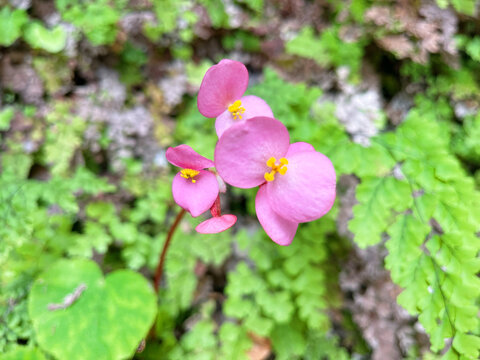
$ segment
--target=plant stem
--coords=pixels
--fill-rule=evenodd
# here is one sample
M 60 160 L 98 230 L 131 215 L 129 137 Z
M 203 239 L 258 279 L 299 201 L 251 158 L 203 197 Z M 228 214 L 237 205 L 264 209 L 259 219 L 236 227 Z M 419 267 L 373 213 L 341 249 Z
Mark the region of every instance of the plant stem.
M 170 228 L 160 256 L 159 262 L 156 269 L 155 273 L 154 282 L 154 288 L 157 293 L 159 289 L 160 283 L 162 277 L 164 264 L 167 251 L 174 233 L 180 222 L 186 212 L 183 208 L 177 215 L 173 223 Z

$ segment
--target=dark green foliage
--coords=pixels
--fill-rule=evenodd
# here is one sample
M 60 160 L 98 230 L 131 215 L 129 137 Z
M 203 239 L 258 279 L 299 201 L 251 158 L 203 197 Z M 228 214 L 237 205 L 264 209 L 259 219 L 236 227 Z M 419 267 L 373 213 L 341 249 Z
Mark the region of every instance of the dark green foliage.
M 319 36 L 315 35 L 312 28 L 304 27 L 297 37 L 289 41 L 286 45 L 286 52 L 290 54 L 312 59 L 322 66 L 332 66 L 336 67 L 343 66 L 347 66 L 351 72 L 353 80 L 358 80 L 358 73 L 360 69 L 363 52 L 362 42 L 345 42 L 340 39 L 337 28 L 331 28 L 324 31 Z

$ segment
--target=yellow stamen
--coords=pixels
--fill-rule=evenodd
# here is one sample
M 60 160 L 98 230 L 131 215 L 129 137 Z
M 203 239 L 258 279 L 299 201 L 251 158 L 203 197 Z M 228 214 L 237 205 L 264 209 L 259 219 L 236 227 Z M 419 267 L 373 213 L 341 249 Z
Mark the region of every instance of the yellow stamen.
M 273 181 L 274 179 L 274 173 L 273 171 L 269 173 L 265 173 L 264 178 L 265 176 L 266 181 Z
M 286 165 L 288 164 L 288 160 L 285 158 L 280 158 L 278 166 L 277 163 L 276 158 L 272 157 L 267 160 L 266 165 L 272 169 L 272 171 L 270 172 L 266 172 L 264 176 L 265 180 L 269 182 L 274 180 L 274 176 L 277 172 L 283 175 L 286 173 L 287 169 Z
M 233 117 L 234 120 L 240 119 L 241 120 L 242 119 L 242 115 L 245 111 L 245 109 L 242 105 L 241 101 L 240 100 L 236 100 L 233 104 L 229 105 L 228 109 L 231 113 Z
M 287 169 L 287 167 L 282 167 L 278 169 L 278 172 L 282 175 L 284 175 L 286 173 Z
M 266 164 L 267 164 L 268 167 L 272 167 L 272 169 L 275 165 L 276 159 L 273 157 L 272 157 L 268 159 Z
M 192 183 L 196 183 L 196 180 L 193 178 L 196 176 L 200 173 L 199 171 L 191 169 L 185 169 L 181 170 L 181 177 L 185 178 L 186 179 L 191 179 Z

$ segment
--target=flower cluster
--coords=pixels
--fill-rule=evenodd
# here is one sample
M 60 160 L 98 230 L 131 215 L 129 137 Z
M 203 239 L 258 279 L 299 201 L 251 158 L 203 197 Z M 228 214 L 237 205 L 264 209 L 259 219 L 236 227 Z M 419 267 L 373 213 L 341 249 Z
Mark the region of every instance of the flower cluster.
M 219 139 L 215 149 L 214 162 L 198 154 L 190 146 L 182 145 L 167 150 L 167 160 L 172 164 L 182 169 L 174 178 L 172 188 L 173 196 L 176 203 L 195 217 L 210 209 L 213 217 L 199 224 L 196 229 L 199 233 L 216 233 L 226 230 L 235 224 L 237 218 L 233 215 L 221 215 L 219 192 L 225 192 L 225 183 L 240 188 L 259 188 L 254 202 L 258 219 L 264 230 L 275 243 L 282 245 L 289 245 L 293 239 L 300 223 L 316 220 L 326 214 L 332 207 L 336 194 L 336 177 L 334 167 L 328 158 L 314 149 L 312 145 L 302 142 L 291 143 L 287 128 L 275 118 L 268 104 L 260 98 L 252 95 L 243 96 L 248 85 L 248 71 L 242 63 L 231 60 L 222 60 L 207 71 L 202 82 L 198 96 L 198 108 L 201 114 L 207 117 L 216 117 L 215 127 Z

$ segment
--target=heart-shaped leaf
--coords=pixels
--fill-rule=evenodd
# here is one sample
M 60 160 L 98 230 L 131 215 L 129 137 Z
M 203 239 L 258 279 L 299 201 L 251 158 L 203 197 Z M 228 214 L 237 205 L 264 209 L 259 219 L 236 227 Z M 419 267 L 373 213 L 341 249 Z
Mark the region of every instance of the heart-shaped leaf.
M 156 298 L 152 288 L 143 276 L 130 270 L 121 270 L 110 273 L 104 278 L 100 268 L 92 261 L 83 259 L 60 260 L 38 277 L 32 287 L 29 297 L 29 313 L 33 323 L 39 345 L 57 358 L 73 360 L 80 359 L 112 360 L 130 358 L 146 335 L 154 320 L 156 312 Z
M 34 48 L 39 48 L 45 50 L 49 52 L 54 53 L 61 51 L 65 47 L 67 38 L 66 34 L 63 28 L 59 25 L 50 30 L 44 27 L 41 23 L 37 22 L 33 22 L 28 25 L 25 31 L 24 35 L 24 39 Z

